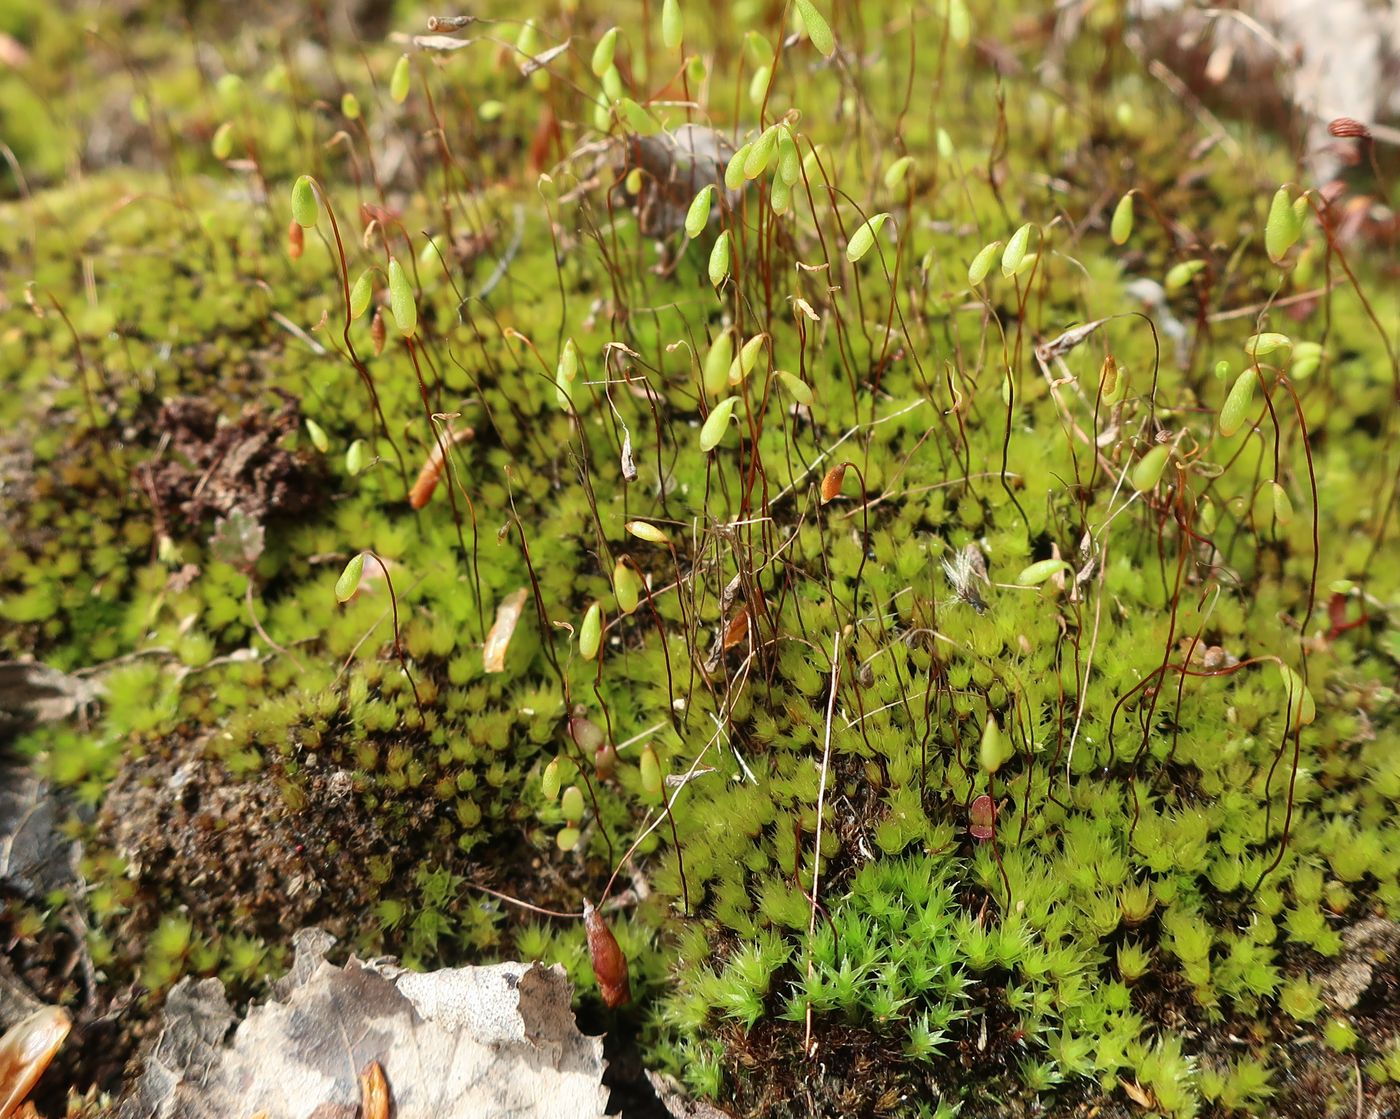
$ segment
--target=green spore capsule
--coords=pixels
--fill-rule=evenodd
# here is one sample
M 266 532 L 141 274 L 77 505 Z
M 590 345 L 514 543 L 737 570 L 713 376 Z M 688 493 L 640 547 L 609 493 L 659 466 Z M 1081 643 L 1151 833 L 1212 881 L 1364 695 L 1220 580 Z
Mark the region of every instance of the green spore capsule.
M 561 769 L 560 760 L 556 757 L 546 765 L 541 778 L 541 791 L 546 800 L 553 802 L 559 797 L 561 786 Z
M 874 247 L 876 237 L 890 217 L 889 213 L 879 213 L 866 220 L 851 237 L 846 250 L 846 257 L 849 262 L 855 263 L 862 259 Z
M 402 55 L 397 61 L 393 70 L 390 83 L 390 96 L 395 103 L 402 104 L 406 99 L 410 90 L 411 74 L 411 65 L 407 55 Z
M 1158 444 L 1145 453 L 1133 470 L 1130 479 L 1135 490 L 1140 493 L 1145 493 L 1155 488 L 1162 476 L 1172 451 L 1172 444 Z
M 1236 434 L 1243 425 L 1251 407 L 1258 378 L 1253 369 L 1246 369 L 1238 375 L 1219 413 L 1217 424 L 1220 434 L 1225 437 L 1230 437 Z
M 968 269 L 968 283 L 973 287 L 980 285 L 989 273 L 996 259 L 998 251 L 1002 248 L 1003 242 L 998 239 L 986 245 L 977 253 Z
M 335 594 L 338 602 L 344 603 L 354 596 L 360 584 L 364 569 L 365 555 L 362 551 L 352 557 L 343 570 L 335 585 Z
M 591 58 L 590 67 L 595 77 L 599 78 L 613 66 L 616 47 L 619 35 L 619 30 L 618 26 L 612 26 L 602 35 L 596 45 Z
M 1123 245 L 1132 235 L 1134 224 L 1134 213 L 1133 192 L 1129 191 L 1118 202 L 1113 213 L 1110 226 L 1110 233 L 1111 239 L 1115 245 Z
M 373 295 L 373 275 L 372 270 L 366 269 L 359 275 L 351 289 L 349 307 L 352 320 L 356 320 L 364 314 L 368 307 Z
M 319 207 L 313 182 L 309 176 L 303 175 L 296 180 L 292 189 L 292 216 L 294 221 L 304 228 L 312 228 L 318 223 Z
M 391 258 L 388 272 L 390 300 L 390 308 L 400 333 L 406 337 L 412 336 L 417 330 L 417 316 L 416 301 L 408 276 L 396 258 Z
M 824 56 L 831 57 L 835 50 L 835 38 L 826 19 L 810 0 L 795 0 L 795 6 L 800 16 L 808 37 L 816 49 Z
M 660 797 L 663 785 L 662 775 L 659 760 L 654 748 L 651 744 L 647 744 L 643 749 L 640 756 L 640 774 L 643 791 L 650 797 Z
M 588 660 L 594 659 L 598 654 L 601 641 L 602 625 L 601 604 L 594 601 L 586 611 L 579 630 L 579 650 L 582 657 Z
M 719 445 L 728 429 L 729 423 L 739 398 L 735 396 L 730 396 L 717 403 L 706 419 L 701 429 L 699 442 L 702 452 L 709 452 Z

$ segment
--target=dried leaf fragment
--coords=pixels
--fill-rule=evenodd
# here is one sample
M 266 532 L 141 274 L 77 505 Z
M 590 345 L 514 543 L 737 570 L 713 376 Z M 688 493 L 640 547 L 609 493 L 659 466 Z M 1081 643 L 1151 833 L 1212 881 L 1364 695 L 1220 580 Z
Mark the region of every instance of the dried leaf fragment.
M 476 39 L 458 39 L 449 35 L 435 34 L 413 36 L 410 41 L 415 47 L 426 50 L 453 51 L 461 49 L 471 45 Z
M 1130 1098 L 1141 1107 L 1148 1109 L 1153 1108 L 1157 1105 L 1153 1094 L 1139 1085 L 1136 1081 L 1130 1081 L 1120 1078 L 1119 1084 Z
M 445 451 L 452 446 L 470 439 L 474 436 L 474 429 L 465 427 L 437 440 L 433 449 L 423 466 L 409 494 L 409 502 L 412 508 L 421 509 L 431 500 L 445 467 Z
M 1071 351 L 1093 334 L 1105 323 L 1109 321 L 1106 317 L 1069 328 L 1053 339 L 1036 346 L 1035 355 L 1041 362 L 1046 363 Z
M 483 652 L 484 671 L 488 673 L 499 673 L 505 671 L 505 658 L 509 644 L 521 616 L 527 596 L 527 589 L 521 588 L 500 602 L 493 625 L 487 635 Z
M 388 1119 L 389 1109 L 389 1094 L 387 1082 L 381 1064 L 376 1060 L 371 1060 L 361 1071 L 359 1075 L 361 1090 L 361 1119 Z
M 744 643 L 747 637 L 749 626 L 749 612 L 747 604 L 743 604 L 736 612 L 727 626 L 723 637 L 722 648 L 724 652 Z
M 530 58 L 519 67 L 522 76 L 528 77 L 536 72 L 545 68 L 557 57 L 568 50 L 572 40 L 567 38 L 564 42 Z
M 6 1119 L 18 1108 L 49 1064 L 69 1032 L 71 1021 L 66 1011 L 57 1006 L 47 1006 L 22 1019 L 0 1038 L 0 1119 Z
M 272 1000 L 252 1006 L 239 1023 L 218 980 L 183 980 L 168 997 L 160 1038 L 121 1114 L 154 1119 L 305 1119 L 310 1114 L 371 1119 L 361 1070 L 376 1062 L 393 1094 L 385 1098 L 391 1119 L 474 1119 L 505 1114 L 518 1119 L 603 1119 L 609 1093 L 602 1087 L 602 1041 L 581 1035 L 572 1016 L 570 985 L 562 969 L 515 962 L 415 974 L 385 959 L 334 966 L 323 958 L 334 939 L 318 930 L 303 930 L 294 937 L 298 957 Z

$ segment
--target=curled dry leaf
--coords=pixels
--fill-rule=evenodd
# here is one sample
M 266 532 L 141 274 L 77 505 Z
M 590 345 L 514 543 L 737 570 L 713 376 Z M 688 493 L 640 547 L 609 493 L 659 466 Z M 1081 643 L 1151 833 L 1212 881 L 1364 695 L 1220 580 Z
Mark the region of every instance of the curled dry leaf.
M 593 969 L 606 1005 L 611 1009 L 626 1004 L 631 998 L 627 960 L 611 931 L 593 906 L 585 901 L 584 914 L 586 935 Z
M 62 1044 L 71 1026 L 71 1021 L 66 1011 L 59 1007 L 48 1006 L 37 1011 L 17 1023 L 0 1038 L 0 1119 L 7 1119 L 23 1102 Z
M 464 39 L 455 38 L 449 35 L 433 34 L 413 36 L 410 41 L 416 47 L 420 49 L 451 52 L 467 47 L 477 40 L 468 38 Z
M 951 558 L 943 560 L 943 568 L 958 600 L 970 605 L 980 614 L 985 613 L 988 608 L 980 593 L 977 582 L 989 583 L 983 555 L 975 543 L 969 543 Z
M 445 453 L 453 446 L 471 439 L 474 435 L 474 428 L 464 427 L 437 439 L 414 484 L 409 493 L 409 503 L 415 509 L 421 509 L 431 500 L 445 467 Z
M 501 601 L 498 607 L 495 621 L 487 635 L 483 652 L 484 671 L 488 673 L 499 673 L 505 671 L 505 659 L 508 647 L 522 613 L 527 596 L 527 589 L 521 588 Z
M 735 647 L 745 643 L 749 628 L 749 610 L 747 604 L 743 604 L 734 614 L 725 630 L 722 645 L 722 651 L 726 652 Z
M 623 480 L 628 483 L 635 482 L 639 476 L 633 452 L 630 431 L 624 428 L 624 436 L 621 453 L 621 469 Z
M 520 67 L 521 75 L 527 77 L 546 67 L 557 57 L 568 50 L 572 40 L 567 38 L 564 42 L 526 60 Z
M 1034 353 L 1040 362 L 1046 363 L 1071 351 L 1097 331 L 1109 319 L 1101 318 L 1070 328 L 1054 338 L 1036 346 Z

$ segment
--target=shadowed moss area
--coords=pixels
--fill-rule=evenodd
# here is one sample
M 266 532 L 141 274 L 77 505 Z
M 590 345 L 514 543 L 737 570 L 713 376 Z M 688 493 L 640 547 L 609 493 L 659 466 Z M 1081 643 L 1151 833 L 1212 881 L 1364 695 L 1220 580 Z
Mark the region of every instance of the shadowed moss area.
M 337 25 L 194 12 L 190 33 L 94 11 L 88 32 L 34 10 L 7 27 L 32 57 L 0 78 L 0 114 L 22 120 L 35 104 L 68 128 L 16 136 L 0 226 L 3 507 L 0 654 L 101 671 L 107 695 L 87 724 L 31 731 L 21 742 L 72 795 L 86 890 L 13 905 L 5 927 L 31 961 L 82 912 L 103 1010 L 126 989 L 114 1051 L 127 1057 L 180 975 L 219 974 L 246 999 L 286 962 L 293 929 L 323 924 L 351 950 L 432 966 L 515 956 L 562 963 L 593 1019 L 638 1042 L 643 1063 L 744 1115 L 1315 1114 L 1398 1097 L 1400 1005 L 1391 979 L 1348 996 L 1349 968 L 1392 951 L 1400 888 L 1395 322 L 1394 265 L 1341 215 L 1360 196 L 1385 214 L 1387 184 L 1359 170 L 1333 203 L 1307 187 L 1287 139 L 1186 105 L 1125 46 L 1121 5 L 1092 3 L 1078 37 L 1063 39 L 1041 5 L 929 4 L 650 6 L 564 5 L 523 26 L 500 4 L 454 31 L 399 5 L 382 40 Z M 633 1003 L 603 1012 L 581 922 L 528 912 L 498 894 L 569 914 L 599 904 L 630 961 Z M 51 994 L 82 1003 L 76 978 Z

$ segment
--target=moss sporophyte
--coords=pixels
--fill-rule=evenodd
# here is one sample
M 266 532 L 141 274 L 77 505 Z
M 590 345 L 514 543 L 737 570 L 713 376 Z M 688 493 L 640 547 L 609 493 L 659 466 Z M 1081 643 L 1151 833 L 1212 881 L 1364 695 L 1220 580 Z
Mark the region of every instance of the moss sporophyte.
M 217 58 L 152 20 L 97 14 L 89 53 L 47 16 L 21 22 L 30 59 L 1 90 L 16 174 L 0 236 L 12 322 L 0 336 L 5 369 L 0 617 L 4 660 L 41 660 L 103 688 L 78 720 L 26 729 L 17 744 L 77 807 L 84 893 L 17 903 L 0 921 L 26 976 L 47 975 L 86 1038 L 117 1022 L 119 1069 L 181 975 L 221 976 L 238 1002 L 264 995 L 298 925 L 322 924 L 360 957 L 394 954 L 416 968 L 521 956 L 563 966 L 589 1022 L 640 1048 L 640 1063 L 737 1114 L 762 1115 L 1303 1114 L 1397 1101 L 1396 1004 L 1383 978 L 1354 993 L 1342 981 L 1362 954 L 1391 951 L 1400 887 L 1396 441 L 1400 296 L 1375 248 L 1393 197 L 1363 125 L 1333 134 L 1358 156 L 1343 185 L 1314 190 L 1284 137 L 1183 94 L 1132 51 L 1152 30 L 1120 5 L 1090 5 L 1053 27 L 1036 5 L 940 0 L 914 18 L 892 4 L 656 5 L 613 11 L 585 0 L 523 24 L 496 3 L 422 27 L 318 31 L 313 61 L 303 26 L 263 27 Z M 195 12 L 196 42 L 230 40 Z M 79 937 L 94 967 L 65 972 Z

